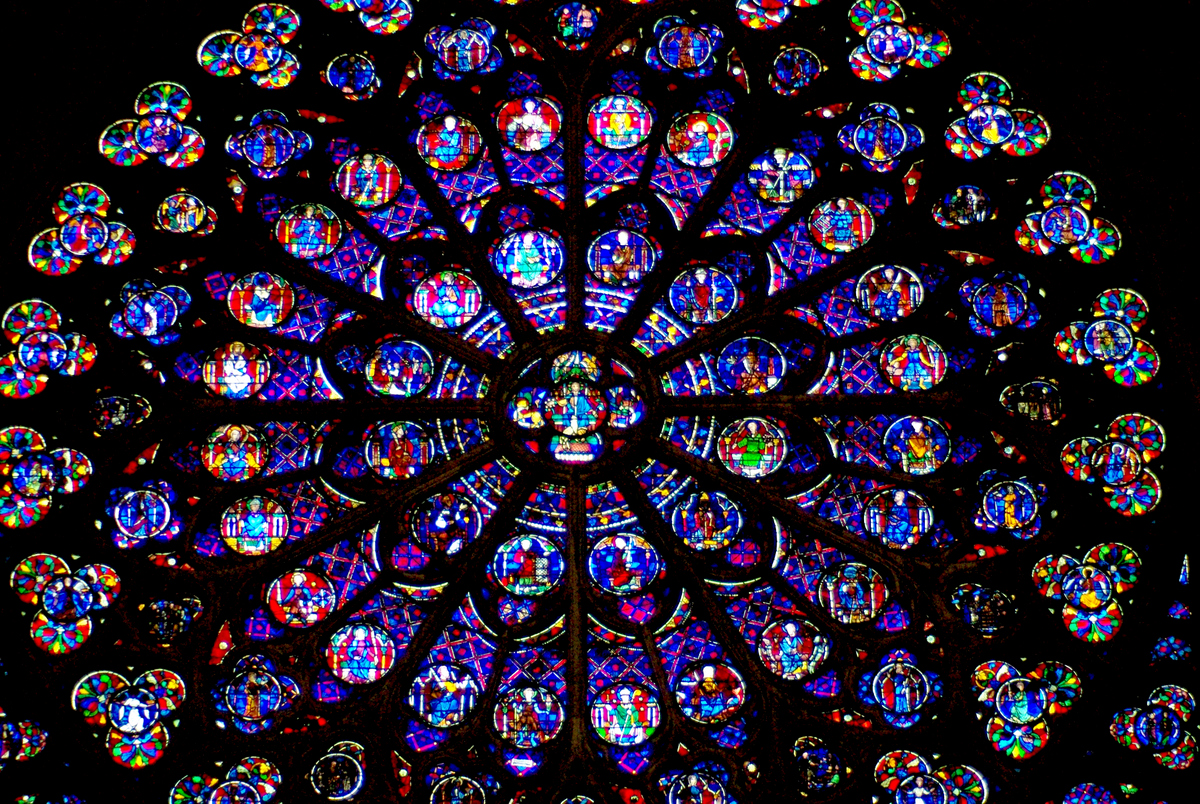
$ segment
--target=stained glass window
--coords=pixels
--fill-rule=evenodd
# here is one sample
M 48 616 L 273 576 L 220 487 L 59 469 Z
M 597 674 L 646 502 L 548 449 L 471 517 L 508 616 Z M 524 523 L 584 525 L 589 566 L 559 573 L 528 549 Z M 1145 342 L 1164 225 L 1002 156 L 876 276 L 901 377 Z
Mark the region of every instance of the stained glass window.
M 1105 128 L 1086 115 L 1075 132 L 1054 117 L 1070 104 L 1054 71 L 1112 59 L 1064 33 L 1050 53 L 1013 53 L 961 9 L 915 0 L 746 0 L 734 2 L 308 0 L 154 10 L 108 58 L 139 63 L 83 96 L 62 158 L 22 167 L 46 187 L 15 234 L 0 307 L 9 350 L 0 356 L 0 545 L 6 574 L 0 776 L 21 802 L 156 801 L 190 804 L 344 801 L 732 804 L 788 797 L 909 804 L 1162 801 L 1196 757 L 1190 575 L 1175 456 L 1187 452 L 1190 345 L 1181 342 L 1165 257 L 1132 178 L 1086 156 Z M 1156 129 L 1114 113 L 1109 134 L 1153 140 Z M 92 31 L 125 30 L 117 12 L 95 11 Z M 36 99 L 43 122 L 71 91 Z

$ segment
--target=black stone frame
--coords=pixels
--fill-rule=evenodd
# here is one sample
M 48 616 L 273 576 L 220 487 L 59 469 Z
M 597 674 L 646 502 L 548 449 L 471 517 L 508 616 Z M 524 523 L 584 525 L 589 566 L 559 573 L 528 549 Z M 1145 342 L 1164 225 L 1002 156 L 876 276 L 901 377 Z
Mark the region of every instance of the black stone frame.
M 865 544 L 763 489 L 645 438 L 620 463 L 654 451 L 761 510 L 769 510 L 877 565 L 917 619 L 901 636 L 831 624 L 846 687 L 837 703 L 854 709 L 853 682 L 888 647 L 909 646 L 947 682 L 937 716 L 906 732 L 853 730 L 820 717 L 828 707 L 766 673 L 703 589 L 700 565 L 685 555 L 626 472 L 615 476 L 643 524 L 745 675 L 758 702 L 757 735 L 738 752 L 707 748 L 668 702 L 662 746 L 685 742 L 693 759 L 724 757 L 734 771 L 733 792 L 743 802 L 796 796 L 799 784 L 789 746 L 801 733 L 822 736 L 855 771 L 829 799 L 860 800 L 885 793 L 871 783 L 871 768 L 882 751 L 901 747 L 976 766 L 990 779 L 993 801 L 1057 801 L 1079 781 L 1143 787 L 1134 802 L 1160 799 L 1193 773 L 1167 772 L 1143 754 L 1121 750 L 1106 733 L 1113 711 L 1138 704 L 1159 683 L 1195 684 L 1195 660 L 1148 666 L 1150 644 L 1169 633 L 1194 641 L 1194 625 L 1166 619 L 1167 604 L 1188 594 L 1176 581 L 1187 541 L 1192 452 L 1196 439 L 1196 346 L 1183 326 L 1196 300 L 1187 260 L 1189 102 L 1174 62 L 1185 52 L 1183 2 L 1119 18 L 1067 2 L 980 4 L 909 0 L 908 18 L 947 30 L 955 53 L 937 69 L 871 88 L 845 71 L 845 1 L 797 10 L 780 30 L 761 34 L 739 26 L 730 0 L 700 9 L 734 39 L 757 87 L 739 101 L 737 149 L 679 241 L 722 201 L 736 172 L 773 140 L 765 123 L 829 102 L 883 100 L 914 107 L 927 136 L 922 197 L 909 209 L 899 200 L 872 244 L 783 298 L 790 302 L 883 260 L 912 264 L 954 247 L 996 255 L 999 267 L 1028 270 L 1047 290 L 1042 320 L 1016 364 L 995 375 L 904 398 L 818 399 L 789 394 L 754 402 L 720 397 L 689 408 L 720 416 L 750 408 L 799 416 L 862 410 L 930 412 L 983 435 L 997 429 L 1030 457 L 1024 468 L 1049 484 L 1058 517 L 1030 544 L 988 539 L 968 528 L 975 470 L 1012 465 L 987 444 L 972 469 L 914 484 L 954 511 L 961 543 L 947 550 L 898 554 Z M 29 553 L 45 551 L 115 566 L 125 582 L 121 600 L 83 650 L 51 661 L 28 640 L 30 608 L 0 589 L 0 704 L 13 719 L 35 718 L 52 734 L 43 755 L 0 772 L 0 788 L 17 793 L 74 793 L 89 801 L 158 801 L 179 777 L 260 753 L 283 767 L 287 801 L 313 799 L 303 775 L 329 743 L 353 738 L 367 745 L 369 781 L 360 801 L 395 799 L 389 752 L 399 748 L 419 770 L 410 801 L 428 800 L 421 777 L 430 760 L 405 751 L 391 719 L 402 707 L 403 685 L 478 572 L 537 478 L 570 479 L 572 528 L 583 521 L 582 471 L 524 471 L 489 531 L 464 557 L 425 627 L 389 678 L 337 708 L 304 703 L 300 710 L 329 719 L 298 733 L 251 737 L 215 728 L 207 690 L 223 670 L 206 664 L 218 625 L 244 609 L 263 584 L 314 547 L 413 504 L 469 463 L 507 452 L 503 426 L 488 445 L 458 461 L 430 468 L 417 482 L 375 487 L 375 505 L 345 517 L 319 535 L 250 565 L 192 560 L 193 574 L 150 567 L 142 551 L 122 554 L 93 527 L 105 489 L 122 482 L 121 468 L 145 446 L 199 420 L 253 415 L 254 404 L 232 405 L 172 384 L 157 390 L 127 361 L 96 298 L 109 298 L 126 278 L 179 257 L 149 231 L 150 204 L 184 183 L 220 211 L 219 233 L 195 250 L 229 271 L 272 266 L 365 308 L 360 297 L 288 260 L 250 208 L 240 217 L 229 206 L 222 143 L 236 115 L 277 107 L 315 135 L 343 133 L 303 124 L 291 113 L 301 103 L 233 79 L 207 79 L 195 64 L 194 49 L 207 32 L 235 26 L 251 3 L 222 0 L 193 9 L 119 0 L 107 3 L 5 11 L 13 40 L 37 46 L 35 56 L 11 55 L 3 154 L 7 194 L 2 305 L 41 295 L 99 341 L 105 358 L 84 379 L 56 380 L 34 401 L 0 403 L 0 424 L 25 423 L 92 457 L 99 471 L 88 490 L 60 500 L 43 524 L 0 537 L 3 574 Z M 352 19 L 304 0 L 300 35 L 304 105 L 348 118 L 340 128 L 386 147 L 413 181 L 429 186 L 404 145 L 395 84 L 415 37 L 451 11 L 490 18 L 555 59 L 544 0 L 515 7 L 446 0 L 418 5 L 413 27 L 399 37 L 374 38 Z M 115 766 L 67 701 L 75 679 L 95 669 L 142 671 L 160 665 L 185 673 L 190 689 L 165 759 L 139 774 Z M 1083 700 L 1051 724 L 1051 745 L 1025 764 L 1003 760 L 988 747 L 967 680 L 971 667 L 993 658 L 1026 667 L 1048 658 L 1068 663 L 1083 676 Z M 1047 552 L 1079 553 L 1106 539 L 1136 548 L 1146 564 L 1121 633 L 1106 646 L 1073 640 L 1031 586 L 1028 568 Z M 1168 449 L 1156 467 L 1166 491 L 1158 510 L 1138 520 L 1119 517 L 1057 467 L 1060 444 L 1135 409 L 1159 419 L 1168 433 Z M 1093 368 L 1069 367 L 1051 354 L 1047 342 L 1099 291 L 1116 285 L 1137 288 L 1150 300 L 1149 339 L 1163 356 L 1163 368 L 1150 388 L 1119 389 Z M 48 208 L 59 186 L 84 179 L 103 186 L 143 238 L 133 262 L 114 270 L 88 264 L 70 278 L 41 278 L 24 261 L 29 238 L 49 224 Z M 1061 168 L 1078 170 L 1097 182 L 1100 212 L 1121 227 L 1125 247 L 1105 266 L 1083 266 L 1064 256 L 1022 258 L 1011 241 L 1011 230 L 1040 179 Z M 995 156 L 969 166 L 951 158 L 939 142 L 957 82 L 976 70 L 994 70 L 1014 82 L 1022 103 L 1048 118 L 1055 138 L 1042 154 L 1025 160 Z M 137 90 L 156 80 L 178 80 L 193 92 L 209 151 L 199 165 L 177 174 L 155 166 L 115 169 L 95 154 L 95 138 L 107 123 L 126 116 Z M 552 804 L 577 793 L 616 803 L 615 785 L 640 789 L 654 801 L 653 777 L 684 760 L 668 751 L 634 784 L 596 757 L 582 696 L 573 694 L 569 722 L 537 777 L 505 784 L 502 802 L 521 788 Z M 545 85 L 565 102 L 567 149 L 578 148 L 585 99 L 604 89 L 604 68 L 587 66 L 618 42 L 617 25 L 642 25 L 700 4 L 662 0 L 647 7 L 608 2 L 596 48 L 562 60 L 561 86 Z M 491 400 L 328 404 L 322 416 L 368 421 L 452 413 L 503 418 L 497 409 L 505 374 L 545 347 L 529 342 L 497 373 L 487 358 L 469 358 L 497 378 Z M 966 579 L 994 585 L 1014 595 L 1020 612 L 1013 633 L 986 641 L 962 625 L 948 605 L 947 591 Z M 1006 417 L 996 400 L 1001 387 L 1042 374 L 1061 380 L 1069 418 L 1049 432 Z M 926 217 L 934 195 L 960 182 L 995 188 L 1002 218 L 973 232 L 943 234 Z M 387 82 L 378 99 L 345 104 L 312 77 L 331 55 L 369 48 Z M 155 417 L 128 437 L 93 438 L 86 408 L 100 385 L 143 393 L 154 403 Z M 136 605 L 187 593 L 202 597 L 208 611 L 186 638 L 164 651 L 144 640 Z M 782 101 L 765 87 L 763 66 L 785 40 L 812 47 L 832 69 L 798 99 Z M 580 691 L 587 675 L 580 626 L 588 600 L 582 552 L 571 541 L 567 603 L 569 684 Z M 572 194 L 562 219 L 572 278 L 571 326 L 578 321 L 584 217 L 576 165 L 567 167 Z M 435 755 L 506 778 L 488 752 L 487 718 L 479 716 Z M 987 346 L 940 313 L 957 307 L 951 282 L 922 310 L 920 329 L 949 345 Z M 307 666 L 339 618 L 266 648 L 308 682 Z M 474 351 L 454 338 L 404 323 L 381 301 L 370 312 L 465 360 Z M 862 180 L 860 168 L 846 177 L 831 169 L 789 217 Z M 1009 547 L 1008 555 L 976 564 L 960 560 L 975 541 Z M 649 79 L 645 93 L 668 109 L 683 108 L 687 86 L 670 93 Z M 486 265 L 477 239 L 449 243 L 467 265 Z M 218 510 L 260 482 L 215 492 L 201 506 Z M 661 398 L 646 383 L 652 418 L 689 404 Z M 533 336 L 513 305 L 501 307 L 519 339 Z M 493 76 L 474 100 L 481 111 L 504 85 Z M 753 787 L 739 767 L 750 758 L 762 771 Z M 319 177 L 324 157 L 315 152 L 302 165 Z M 660 269 L 647 285 L 660 290 L 673 273 Z M 261 406 L 263 416 L 284 417 L 287 405 Z M 898 172 L 879 183 L 899 195 Z M 924 643 L 926 618 L 940 643 Z M 784 305 L 770 301 L 758 325 Z M 287 193 L 291 177 L 268 188 Z

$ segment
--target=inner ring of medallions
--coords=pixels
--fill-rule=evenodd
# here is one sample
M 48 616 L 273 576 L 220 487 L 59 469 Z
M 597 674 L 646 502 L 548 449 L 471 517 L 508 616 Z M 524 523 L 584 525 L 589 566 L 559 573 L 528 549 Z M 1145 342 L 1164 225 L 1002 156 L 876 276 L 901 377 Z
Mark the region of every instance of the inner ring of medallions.
M 598 335 L 553 333 L 519 348 L 506 357 L 504 371 L 497 377 L 493 420 L 512 447 L 504 453 L 515 462 L 537 467 L 538 473 L 554 472 L 596 474 L 636 452 L 648 426 L 655 418 L 657 393 L 644 370 L 645 358 L 636 352 L 616 347 Z

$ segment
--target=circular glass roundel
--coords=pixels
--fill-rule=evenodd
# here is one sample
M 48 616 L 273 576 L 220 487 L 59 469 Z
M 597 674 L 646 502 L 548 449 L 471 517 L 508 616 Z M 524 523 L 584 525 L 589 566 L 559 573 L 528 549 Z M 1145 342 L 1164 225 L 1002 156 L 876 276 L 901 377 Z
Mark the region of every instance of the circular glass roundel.
M 755 337 L 737 339 L 725 346 L 718 357 L 717 365 L 718 375 L 728 389 L 745 394 L 759 394 L 772 390 L 782 381 L 787 369 L 787 363 L 780 349 L 768 340 Z
M 920 305 L 924 297 L 924 289 L 918 277 L 910 270 L 902 266 L 884 265 L 870 269 L 861 276 L 856 287 L 856 300 L 863 311 L 872 318 L 879 321 L 894 321 L 908 316 Z
M 649 137 L 654 121 L 653 113 L 645 103 L 634 96 L 620 94 L 601 97 L 589 109 L 587 123 L 589 133 L 596 142 L 605 148 L 618 151 L 631 149 L 640 145 Z
M 725 427 L 718 438 L 717 447 L 718 456 L 728 470 L 739 476 L 752 479 L 766 476 L 778 469 L 786 458 L 788 451 L 787 441 L 781 428 L 771 420 L 760 418 L 748 418 L 735 421 Z
M 863 503 L 862 525 L 865 531 L 889 547 L 897 549 L 907 549 L 916 545 L 920 539 L 933 526 L 934 510 L 925 499 L 911 490 L 898 489 L 881 491 L 871 495 Z
M 881 362 L 884 375 L 893 386 L 902 391 L 923 391 L 934 387 L 944 378 L 948 369 L 948 358 L 940 345 L 926 336 L 908 335 L 890 341 L 883 347 Z
M 601 590 L 622 596 L 640 593 L 658 577 L 661 564 L 658 553 L 646 539 L 636 534 L 618 534 L 603 538 L 593 546 L 588 561 L 589 574 L 593 581 Z
M 253 496 L 239 500 L 225 510 L 220 523 L 221 536 L 229 548 L 242 555 L 253 556 L 265 555 L 282 545 L 289 533 L 290 517 L 284 506 L 272 499 L 261 496 Z
M 606 688 L 596 695 L 590 707 L 591 726 L 601 739 L 615 746 L 630 747 L 643 744 L 652 737 L 658 729 L 661 721 L 661 711 L 657 697 L 649 690 L 641 685 L 626 683 L 620 683 Z
M 951 451 L 951 444 L 949 435 L 940 421 L 922 416 L 905 416 L 890 424 L 884 434 L 883 444 L 885 453 L 891 462 L 908 474 L 921 476 L 933 473 L 949 459 Z
M 723 161 L 732 150 L 735 137 L 732 127 L 724 117 L 710 112 L 696 112 L 676 117 L 667 133 L 667 146 L 670 153 L 684 165 L 694 168 L 710 168 Z
M 482 304 L 482 293 L 478 285 L 466 274 L 456 271 L 442 271 L 430 275 L 421 281 L 413 293 L 412 306 L 417 315 L 435 327 L 446 329 L 457 328 L 473 320 L 479 314 Z
M 419 718 L 434 728 L 448 728 L 461 723 L 474 708 L 480 692 L 475 676 L 463 666 L 454 664 L 437 664 L 418 672 L 408 693 L 407 702 Z
M 316 793 L 334 801 L 351 799 L 361 790 L 365 780 L 362 766 L 353 756 L 340 752 L 333 752 L 320 757 L 313 765 L 309 773 L 309 778 L 313 789 Z
M 409 422 L 393 422 L 378 425 L 367 434 L 363 450 L 366 462 L 381 478 L 390 479 L 410 478 L 419 475 L 434 457 L 434 443 L 422 426 Z
M 786 148 L 776 148 L 762 154 L 752 161 L 747 171 L 747 181 L 761 200 L 774 204 L 783 205 L 792 204 L 807 190 L 813 186 L 816 180 L 816 173 L 809 159 L 802 154 Z
M 415 511 L 410 521 L 411 530 L 416 540 L 424 547 L 435 552 L 453 555 L 477 538 L 483 526 L 482 514 L 476 504 L 462 494 L 446 493 L 425 500 Z
M 764 665 L 772 672 L 786 680 L 798 680 L 815 674 L 828 657 L 831 649 L 830 639 L 807 620 L 784 619 L 772 622 L 761 632 L 757 645 L 757 652 Z
M 1025 678 L 1017 678 L 1006 682 L 997 690 L 995 700 L 997 713 L 1008 722 L 1020 725 L 1028 724 L 1038 720 L 1045 714 L 1050 702 L 1050 691 L 1043 683 Z
M 242 277 L 234 282 L 230 289 L 227 301 L 230 312 L 239 323 L 252 328 L 267 329 L 278 326 L 289 318 L 296 303 L 295 292 L 288 281 L 276 275 L 265 272 L 257 272 Z
M 379 345 L 366 362 L 364 373 L 371 388 L 380 395 L 406 397 L 417 395 L 424 391 L 432 381 L 434 371 L 433 358 L 428 349 L 416 342 L 400 340 L 389 340 Z
M 690 26 L 683 25 L 667 30 L 658 40 L 658 50 L 663 61 L 671 68 L 682 70 L 693 70 L 704 65 L 709 59 L 714 49 L 713 43 L 703 30 Z
M 433 787 L 430 797 L 430 804 L 484 804 L 487 800 L 484 788 L 480 783 L 468 777 L 453 774 L 442 777 Z
M 985 493 L 983 499 L 983 514 L 994 526 L 1010 529 L 1020 529 L 1032 524 L 1038 513 L 1038 504 L 1037 497 L 1033 490 L 1024 483 L 1017 481 L 1002 481 L 991 486 Z
M 267 601 L 271 612 L 280 623 L 288 627 L 299 628 L 311 627 L 328 617 L 336 605 L 337 599 L 330 581 L 320 573 L 301 569 L 282 575 L 271 584 L 267 592 Z
M 205 383 L 215 395 L 232 399 L 247 399 L 258 393 L 267 382 L 271 374 L 271 363 L 268 355 L 254 345 L 240 342 L 233 342 L 217 348 L 203 365 L 202 372 Z
M 521 535 L 509 539 L 498 548 L 491 563 L 491 573 L 497 584 L 513 595 L 525 597 L 535 597 L 547 594 L 558 584 L 565 571 L 564 559 L 558 548 L 546 538 L 535 535 Z
M 334 250 L 341 238 L 342 223 L 335 213 L 326 206 L 318 204 L 308 204 L 294 207 L 280 217 L 275 228 L 275 237 L 291 257 L 304 260 L 318 259 L 327 256 Z
M 68 576 L 63 576 L 54 579 L 47 584 L 42 593 L 42 609 L 53 619 L 60 622 L 74 621 L 86 615 L 93 605 L 95 596 L 90 585 L 84 580 Z
M 725 273 L 715 268 L 702 265 L 681 273 L 670 286 L 669 297 L 673 311 L 691 324 L 714 324 L 724 319 L 736 310 L 740 302 L 740 293 L 735 282 Z
M 497 115 L 497 126 L 505 143 L 511 148 L 521 152 L 531 153 L 543 151 L 558 141 L 562 123 L 562 109 L 556 102 L 544 97 L 528 96 L 513 99 L 502 105 Z
M 153 727 L 161 715 L 158 703 L 153 693 L 140 687 L 128 687 L 115 693 L 107 702 L 108 719 L 113 728 L 125 734 L 141 734 Z
M 621 229 L 603 233 L 591 243 L 587 253 L 588 265 L 594 277 L 607 285 L 629 286 L 638 284 L 653 268 L 657 259 L 657 248 L 646 236 L 638 232 Z
M 383 155 L 371 153 L 365 153 L 348 159 L 338 168 L 333 180 L 338 193 L 356 207 L 366 209 L 376 208 L 389 203 L 396 197 L 403 185 L 403 179 L 399 169 L 391 159 Z
M 366 623 L 355 623 L 341 628 L 330 637 L 326 651 L 326 659 L 329 667 L 337 678 L 349 684 L 368 684 L 379 680 L 390 672 L 396 660 L 396 647 L 390 636 L 379 627 Z
M 676 699 L 685 716 L 702 724 L 715 724 L 727 721 L 734 717 L 745 702 L 746 688 L 742 676 L 732 667 L 723 663 L 695 665 L 683 673 L 674 685 Z
M 881 574 L 873 568 L 860 563 L 846 563 L 825 571 L 819 580 L 818 595 L 820 603 L 837 621 L 847 624 L 866 622 L 876 618 L 890 595 Z
M 556 695 L 543 687 L 531 686 L 515 687 L 502 695 L 495 705 L 493 716 L 493 725 L 500 738 L 517 748 L 526 749 L 535 748 L 555 738 L 561 729 L 566 717 L 565 711 Z
M 483 145 L 480 133 L 474 124 L 468 119 L 454 115 L 447 115 L 427 122 L 417 134 L 417 152 L 428 166 L 438 171 L 461 171 L 473 163 L 482 151 Z
M 561 241 L 551 233 L 539 230 L 532 229 L 509 233 L 493 251 L 492 262 L 498 273 L 513 286 L 519 288 L 535 288 L 545 285 L 557 277 L 564 263 L 564 253 Z
M 701 492 L 682 499 L 675 507 L 671 517 L 671 526 L 675 533 L 690 547 L 697 550 L 716 550 L 728 545 L 740 534 L 743 524 L 742 513 L 735 502 L 721 492 Z

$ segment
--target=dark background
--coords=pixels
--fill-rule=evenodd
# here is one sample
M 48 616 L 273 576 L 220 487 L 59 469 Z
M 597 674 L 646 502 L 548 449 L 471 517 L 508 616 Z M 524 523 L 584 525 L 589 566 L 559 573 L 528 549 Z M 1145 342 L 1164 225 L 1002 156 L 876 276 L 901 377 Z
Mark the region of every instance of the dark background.
M 1146 598 L 1145 632 L 1123 633 L 1111 648 L 1092 648 L 1111 676 L 1084 689 L 1103 699 L 1090 715 L 1069 714 L 1055 740 L 1079 740 L 1077 750 L 1058 752 L 1060 766 L 1031 763 L 1027 785 L 1019 774 L 1004 773 L 994 801 L 1059 801 L 1071 784 L 1091 778 L 1109 785 L 1135 780 L 1147 790 L 1132 800 L 1138 804 L 1171 795 L 1170 783 L 1194 780 L 1195 770 L 1175 774 L 1156 767 L 1148 757 L 1120 751 L 1102 731 L 1112 710 L 1139 704 L 1155 684 L 1183 680 L 1173 668 L 1146 670 L 1146 646 L 1166 632 L 1191 633 L 1165 620 L 1163 605 L 1173 598 L 1179 557 L 1195 537 L 1194 503 L 1198 394 L 1195 340 L 1191 326 L 1197 306 L 1192 208 L 1195 145 L 1191 69 L 1190 2 L 1125 6 L 1121 15 L 1104 13 L 1114 7 L 1063 1 L 964 3 L 912 0 L 906 6 L 913 21 L 935 20 L 949 32 L 956 51 L 1013 80 L 1029 106 L 1049 119 L 1057 146 L 1056 167 L 1076 170 L 1094 179 L 1101 193 L 1100 205 L 1121 227 L 1125 245 L 1115 264 L 1151 302 L 1150 339 L 1165 361 L 1153 389 L 1125 390 L 1131 410 L 1148 400 L 1168 432 L 1169 447 L 1159 466 L 1167 488 L 1163 504 L 1149 521 L 1136 523 L 1138 535 L 1156 547 L 1144 556 L 1153 571 L 1132 602 Z M 34 276 L 24 257 L 30 238 L 48 224 L 48 206 L 62 184 L 102 176 L 94 142 L 105 125 L 128 115 L 136 91 L 154 80 L 196 81 L 195 47 L 206 32 L 234 26 L 251 2 L 174 3 L 110 0 L 100 3 L 14 4 L 4 10 L 9 72 L 0 155 L 6 193 L 0 299 L 5 306 L 31 291 L 54 301 L 53 284 Z M 87 737 L 77 743 L 62 731 L 83 731 L 62 701 L 32 687 L 25 668 L 10 667 L 10 656 L 25 655 L 25 644 L 15 651 L 0 649 L 6 668 L 0 679 L 0 706 L 16 719 L 28 717 L 55 724 L 48 751 L 28 765 L 6 768 L 0 776 L 3 795 L 53 788 L 75 793 L 89 800 L 148 800 L 120 785 L 133 776 L 100 756 L 99 744 Z M 301 33 L 349 22 L 310 3 L 296 4 L 305 20 Z M 43 524 L 19 547 L 0 541 L 5 568 L 51 531 Z M 1111 516 L 1080 520 L 1113 526 L 1113 531 L 1075 534 L 1085 546 L 1117 535 L 1126 523 Z M 981 723 L 965 733 L 947 731 L 935 741 L 953 752 L 958 741 L 981 740 Z M 172 779 L 148 784 L 149 800 L 163 799 Z M 1085 278 L 1095 269 L 1065 261 L 1058 266 Z M 0 633 L 28 641 L 22 623 Z M 2 589 L 0 612 L 10 612 L 11 592 Z M 210 141 L 208 159 L 222 159 L 219 142 Z M 486 15 L 493 4 L 480 1 L 477 12 Z M 941 70 L 962 71 L 953 60 Z M 373 772 L 386 772 L 382 755 Z M 186 767 L 203 768 L 200 757 Z

